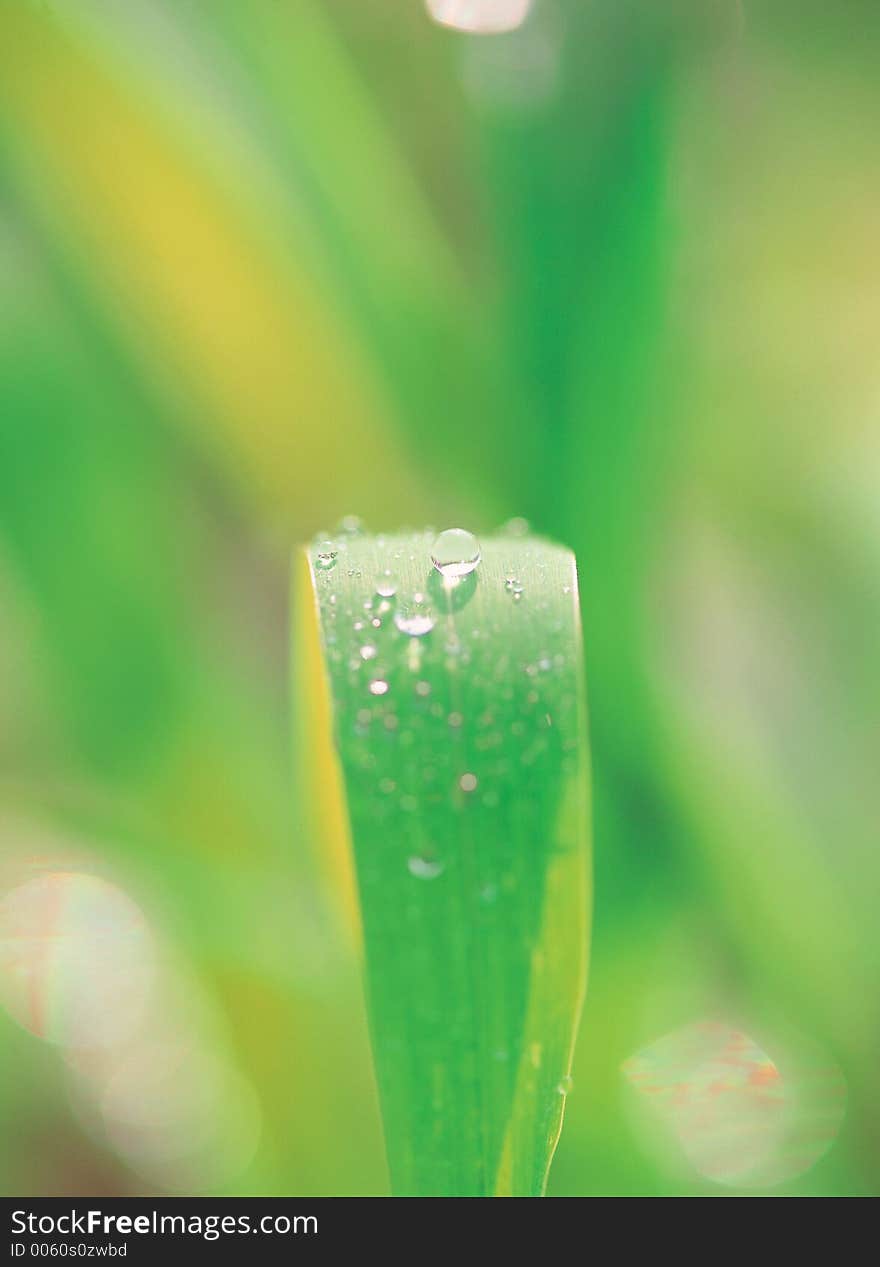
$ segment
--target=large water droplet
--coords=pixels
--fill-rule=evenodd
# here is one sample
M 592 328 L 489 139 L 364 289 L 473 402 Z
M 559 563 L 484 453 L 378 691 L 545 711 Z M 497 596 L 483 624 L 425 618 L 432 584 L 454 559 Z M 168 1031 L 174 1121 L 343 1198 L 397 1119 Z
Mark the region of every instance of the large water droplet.
M 417 592 L 409 599 L 401 601 L 394 615 L 394 623 L 400 631 L 412 637 L 422 637 L 433 629 L 436 622 L 434 611 L 426 595 Z
M 396 581 L 390 569 L 386 569 L 377 577 L 376 586 L 376 592 L 379 597 L 385 599 L 393 597 L 396 591 Z
M 382 679 L 374 679 L 369 684 L 369 690 L 372 695 L 377 696 L 383 696 L 388 693 L 389 687 L 388 682 Z
M 336 543 L 332 541 L 326 540 L 320 542 L 317 547 L 316 558 L 315 563 L 316 567 L 322 570 L 331 570 L 336 564 L 338 556 L 338 547 Z
M 443 864 L 431 855 L 413 855 L 408 860 L 407 866 L 413 876 L 420 879 L 430 879 L 437 878 L 444 870 Z
M 480 545 L 476 537 L 468 531 L 458 528 L 451 528 L 440 533 L 434 541 L 431 552 L 433 564 L 445 579 L 454 579 L 468 575 L 474 571 L 480 563 L 481 555 Z

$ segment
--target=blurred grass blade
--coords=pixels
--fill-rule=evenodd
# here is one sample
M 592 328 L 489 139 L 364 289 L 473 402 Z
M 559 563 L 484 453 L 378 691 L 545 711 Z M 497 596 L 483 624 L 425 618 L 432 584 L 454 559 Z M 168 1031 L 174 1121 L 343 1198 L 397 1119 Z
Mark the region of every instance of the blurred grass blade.
M 351 847 L 363 940 L 368 1008 L 393 1190 L 400 1194 L 541 1194 L 560 1129 L 585 976 L 588 914 L 586 875 L 588 844 L 587 753 L 576 573 L 571 552 L 537 539 L 510 536 L 485 541 L 478 569 L 450 587 L 432 565 L 430 535 L 371 537 L 354 534 L 301 553 L 295 563 L 294 683 L 298 693 L 303 789 L 312 831 L 338 863 Z

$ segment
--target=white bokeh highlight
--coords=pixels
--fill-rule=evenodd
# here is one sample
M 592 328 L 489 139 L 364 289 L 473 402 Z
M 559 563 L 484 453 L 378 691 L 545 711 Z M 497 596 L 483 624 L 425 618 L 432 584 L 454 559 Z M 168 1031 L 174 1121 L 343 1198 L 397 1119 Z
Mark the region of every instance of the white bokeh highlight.
M 431 17 L 440 24 L 465 32 L 481 34 L 497 34 L 515 30 L 523 24 L 532 9 L 533 0 L 427 0 L 427 8 Z

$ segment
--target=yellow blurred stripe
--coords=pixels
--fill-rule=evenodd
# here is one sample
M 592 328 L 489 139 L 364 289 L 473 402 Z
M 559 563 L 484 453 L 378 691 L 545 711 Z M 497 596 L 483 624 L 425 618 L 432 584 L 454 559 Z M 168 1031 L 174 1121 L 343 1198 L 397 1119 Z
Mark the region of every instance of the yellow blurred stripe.
M 44 213 L 69 247 L 85 260 L 147 368 L 255 496 L 295 507 L 297 523 L 356 504 L 363 511 L 399 498 L 406 504 L 411 481 L 391 441 L 378 392 L 354 339 L 344 331 L 299 260 L 274 247 L 257 222 L 225 192 L 206 161 L 191 152 L 158 115 L 88 49 L 72 41 L 47 17 L 22 4 L 4 8 L 4 31 L 0 49 L 0 108 L 6 130 Z M 365 462 L 383 473 L 372 489 L 364 486 Z
M 307 552 L 299 548 L 293 556 L 291 605 L 295 620 L 292 662 L 293 692 L 298 706 L 294 709 L 295 779 L 298 792 L 298 810 L 328 889 L 345 926 L 362 952 L 362 931 L 344 782 L 333 737 L 332 706 L 329 681 L 325 670 L 320 640 L 319 621 Z

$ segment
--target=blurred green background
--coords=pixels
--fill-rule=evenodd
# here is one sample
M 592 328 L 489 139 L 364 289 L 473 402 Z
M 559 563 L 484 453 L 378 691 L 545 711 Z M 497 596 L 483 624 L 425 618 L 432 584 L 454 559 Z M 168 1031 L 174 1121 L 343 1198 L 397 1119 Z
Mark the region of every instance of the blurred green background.
M 480 533 L 517 514 L 578 550 L 586 637 L 595 771 L 596 905 L 591 981 L 551 1193 L 870 1192 L 880 1189 L 880 932 L 878 926 L 880 511 L 879 8 L 873 0 L 541 0 L 514 34 L 474 36 L 433 24 L 417 0 L 0 0 L 0 1191 L 10 1193 L 383 1193 L 387 1185 L 357 975 L 292 796 L 287 679 L 289 547 L 352 512 L 375 528 L 459 522 Z

